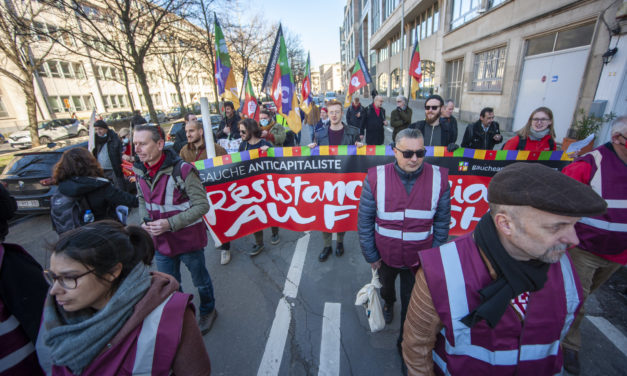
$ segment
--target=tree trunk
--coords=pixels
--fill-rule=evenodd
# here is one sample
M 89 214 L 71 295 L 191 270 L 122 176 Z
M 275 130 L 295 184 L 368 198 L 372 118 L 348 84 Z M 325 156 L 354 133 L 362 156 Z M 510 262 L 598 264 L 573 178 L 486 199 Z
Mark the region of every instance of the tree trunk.
M 22 87 L 26 100 L 26 106 L 28 118 L 29 123 L 28 128 L 29 129 L 32 142 L 32 146 L 40 146 L 38 131 L 37 117 L 36 108 L 36 98 L 34 85 L 33 80 L 32 74 L 30 79 L 25 80 Z
M 181 84 L 178 80 L 177 82 L 173 83 L 174 84 L 178 99 L 181 111 L 181 116 L 183 117 L 187 114 L 187 110 L 184 104 L 183 96 L 181 90 Z
M 129 102 L 130 108 L 131 108 L 131 112 L 135 113 L 135 108 L 131 92 L 130 91 L 129 83 L 128 74 L 125 67 L 123 65 L 122 69 L 124 77 L 124 84 Z
M 138 64 L 135 68 L 134 71 L 139 82 L 140 86 L 142 90 L 142 94 L 147 104 L 151 119 L 157 120 L 157 116 L 150 94 L 149 87 L 147 81 L 145 72 L 142 64 Z

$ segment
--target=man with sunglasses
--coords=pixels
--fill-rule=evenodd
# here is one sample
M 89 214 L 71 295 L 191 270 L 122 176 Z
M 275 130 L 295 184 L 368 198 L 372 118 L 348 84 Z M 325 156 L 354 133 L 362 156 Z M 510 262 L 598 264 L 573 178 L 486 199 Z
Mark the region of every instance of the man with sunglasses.
M 430 95 L 425 102 L 425 120 L 419 121 L 411 124 L 409 128 L 418 129 L 424 137 L 425 146 L 446 146 L 450 152 L 458 148 L 456 144 L 458 133 L 456 123 L 440 121 L 444 104 L 444 100 L 438 95 Z
M 396 277 L 400 275 L 400 289 L 401 309 L 400 332 L 397 343 L 400 351 L 404 321 L 414 282 L 414 274 L 411 269 L 419 264 L 419 251 L 438 246 L 445 243 L 448 237 L 451 205 L 447 169 L 424 162 L 425 152 L 423 135 L 417 130 L 408 128 L 399 132 L 393 145 L 396 162 L 370 168 L 364 181 L 360 201 L 358 219 L 358 231 L 363 255 L 372 268 L 377 270 L 382 284 L 381 295 L 385 303 L 383 312 L 386 323 L 391 323 L 393 319 L 393 307 L 396 300 L 395 283 Z
M 570 255 L 580 278 L 585 299 L 605 282 L 627 262 L 627 116 L 621 116 L 614 121 L 611 131 L 611 141 L 579 158 L 573 163 L 564 168 L 563 173 L 593 188 L 609 204 L 606 214 L 588 218 L 584 218 L 574 226 L 580 241 L 578 246 L 569 250 Z M 565 369 L 574 374 L 579 374 L 580 369 L 578 355 L 581 344 L 581 336 L 579 326 L 584 315 L 582 306 L 563 342 Z

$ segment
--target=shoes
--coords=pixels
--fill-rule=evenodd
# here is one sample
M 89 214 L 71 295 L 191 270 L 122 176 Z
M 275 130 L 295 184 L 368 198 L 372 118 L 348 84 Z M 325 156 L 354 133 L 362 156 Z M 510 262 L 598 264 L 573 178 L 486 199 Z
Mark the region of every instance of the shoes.
M 229 263 L 231 259 L 231 257 L 230 250 L 222 250 L 221 253 L 221 265 L 225 265 Z
M 253 257 L 257 255 L 263 251 L 264 247 L 264 245 L 262 244 L 255 244 L 252 248 L 251 252 L 249 252 L 249 254 L 252 258 Z
M 578 352 L 572 349 L 569 349 L 564 347 L 563 350 L 564 368 L 570 373 L 574 375 L 580 375 L 580 365 L 578 357 Z
M 383 308 L 383 313 L 384 319 L 386 324 L 390 324 L 393 320 L 393 305 L 389 305 L 385 304 Z
M 213 310 L 213 311 L 207 314 L 201 316 L 198 323 L 202 336 L 206 334 L 210 331 L 213 324 L 218 315 L 216 309 Z
M 277 234 L 273 234 L 271 238 L 271 243 L 272 245 L 276 245 L 280 243 L 280 238 L 278 234 L 277 232 Z
M 319 261 L 321 262 L 325 261 L 332 252 L 332 247 L 324 247 L 322 251 L 319 256 Z
M 336 245 L 335 254 L 337 257 L 341 257 L 343 255 L 344 251 L 343 243 L 339 243 L 339 241 Z

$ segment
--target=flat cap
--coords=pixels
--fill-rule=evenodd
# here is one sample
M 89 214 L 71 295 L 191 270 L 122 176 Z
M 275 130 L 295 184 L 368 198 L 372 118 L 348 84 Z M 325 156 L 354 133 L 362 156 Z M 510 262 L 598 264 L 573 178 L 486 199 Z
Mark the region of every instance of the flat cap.
M 489 183 L 488 192 L 488 203 L 518 206 L 530 206 L 540 210 L 563 216 L 582 217 L 599 215 L 605 213 L 607 206 L 605 200 L 598 195 L 592 188 L 553 169 L 540 163 L 526 162 L 517 162 L 507 166 L 497 173 Z

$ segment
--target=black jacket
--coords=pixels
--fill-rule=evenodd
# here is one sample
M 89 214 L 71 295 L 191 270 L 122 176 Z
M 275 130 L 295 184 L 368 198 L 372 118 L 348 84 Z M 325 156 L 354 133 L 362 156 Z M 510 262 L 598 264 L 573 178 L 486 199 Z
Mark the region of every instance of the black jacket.
M 109 219 L 117 219 L 115 212 L 115 208 L 120 205 L 124 205 L 130 207 L 138 207 L 138 201 L 137 197 L 131 194 L 117 189 L 106 178 L 86 177 L 82 176 L 80 177 L 73 177 L 59 183 L 59 190 L 62 194 L 73 197 L 85 197 L 89 206 L 96 220 Z
M 228 119 L 225 115 L 220 123 L 220 128 L 217 134 L 218 139 L 224 138 L 233 139 L 237 139 L 241 138 L 239 131 L 238 124 L 241 119 L 239 113 L 235 112 L 232 118 Z M 223 130 L 227 124 L 230 129 L 230 135 L 225 134 Z
M 458 128 L 448 121 L 445 122 L 440 119 L 441 133 L 441 138 L 440 143 L 433 146 L 447 146 L 452 143 L 456 142 L 458 134 L 457 129 Z M 409 128 L 418 129 L 424 135 L 425 131 L 425 127 L 427 124 L 425 120 L 422 120 L 417 122 L 410 124 Z
M 0 241 L 4 241 L 5 236 L 8 234 L 8 220 L 12 218 L 14 214 L 17 209 L 17 205 L 15 200 L 5 188 L 1 183 L 0 186 Z
M 370 104 L 365 111 L 365 116 L 362 122 L 362 126 L 360 131 L 360 135 L 363 135 L 366 130 L 366 144 L 371 145 L 380 145 L 384 143 L 384 126 L 383 122 L 386 120 L 385 113 L 385 109 L 380 107 L 379 117 L 376 113 L 373 104 Z
M 465 132 L 461 145 L 462 147 L 466 148 L 479 149 L 492 150 L 495 145 L 503 141 L 503 137 L 499 142 L 495 141 L 493 137 L 498 134 L 500 134 L 500 131 L 498 122 L 492 122 L 489 126 L 487 132 L 483 130 L 481 119 L 476 122 L 468 125 Z
M 361 103 L 357 109 L 355 109 L 352 104 L 351 104 L 346 112 L 346 123 L 361 130 L 364 119 L 365 117 L 365 110 Z M 357 113 L 361 115 L 357 118 Z
M 106 143 L 108 151 L 109 158 L 111 162 L 113 173 L 119 178 L 123 178 L 122 166 L 121 168 L 122 160 L 122 149 L 123 151 L 122 143 L 118 135 L 110 128 L 107 133 L 107 138 Z M 96 142 L 96 146 L 93 151 L 93 155 L 97 158 L 103 144 Z

